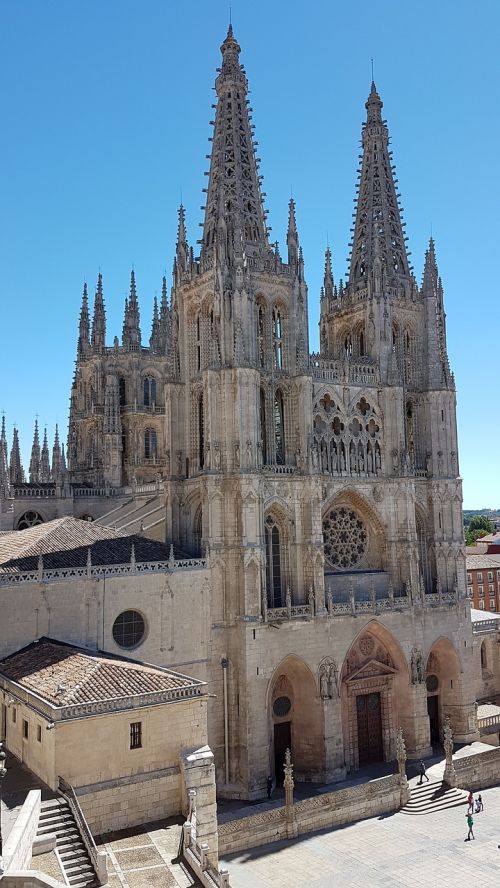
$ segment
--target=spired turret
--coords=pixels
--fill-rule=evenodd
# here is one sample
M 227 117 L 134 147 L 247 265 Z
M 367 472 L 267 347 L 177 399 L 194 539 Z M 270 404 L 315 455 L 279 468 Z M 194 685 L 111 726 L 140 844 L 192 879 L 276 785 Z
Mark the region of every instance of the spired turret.
M 450 368 L 446 340 L 446 318 L 443 299 L 443 289 L 437 266 L 434 241 L 431 237 L 426 251 L 421 293 L 423 298 L 426 321 L 425 325 L 426 335 L 426 360 L 424 364 L 427 370 L 427 381 L 428 387 L 433 389 L 446 388 L 454 388 L 454 380 Z
M 41 451 L 40 468 L 40 483 L 49 483 L 51 479 L 50 459 L 47 435 L 47 429 L 45 426 L 44 433 L 44 438 Z
M 2 420 L 0 436 L 0 497 L 6 497 L 9 495 L 10 483 L 7 440 L 6 436 L 5 415 L 2 415 Z
M 135 273 L 132 268 L 130 282 L 130 292 L 128 300 L 126 298 L 122 340 L 124 350 L 132 351 L 139 350 L 141 345 L 140 315 L 136 288 Z
M 79 324 L 79 332 L 77 352 L 79 358 L 86 358 L 90 351 L 90 326 L 88 300 L 87 283 L 85 282 L 84 284 Z

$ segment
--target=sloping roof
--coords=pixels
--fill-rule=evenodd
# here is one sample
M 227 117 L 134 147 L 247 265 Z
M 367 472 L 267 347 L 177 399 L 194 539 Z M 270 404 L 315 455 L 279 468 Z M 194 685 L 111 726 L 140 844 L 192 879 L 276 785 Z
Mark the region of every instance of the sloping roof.
M 169 557 L 169 547 L 162 543 L 139 535 L 104 527 L 96 522 L 70 517 L 64 517 L 26 529 L 0 535 L 0 573 L 36 570 L 41 554 L 45 570 L 66 567 L 85 567 L 90 547 L 92 565 L 121 564 L 130 562 L 133 544 L 136 561 L 167 561 Z
M 74 647 L 46 638 L 42 638 L 0 662 L 0 676 L 7 678 L 56 707 L 107 701 L 133 696 L 153 694 L 166 691 L 182 691 L 195 687 L 202 688 L 203 682 L 163 668 Z
M 476 570 L 495 569 L 500 569 L 500 554 L 497 555 L 493 554 L 483 554 L 479 555 L 471 555 L 467 554 L 466 559 L 466 571 Z
M 500 621 L 500 614 L 496 612 L 489 611 L 485 611 L 475 608 L 471 608 L 470 612 L 471 614 L 471 619 L 472 623 L 489 622 L 496 619 Z

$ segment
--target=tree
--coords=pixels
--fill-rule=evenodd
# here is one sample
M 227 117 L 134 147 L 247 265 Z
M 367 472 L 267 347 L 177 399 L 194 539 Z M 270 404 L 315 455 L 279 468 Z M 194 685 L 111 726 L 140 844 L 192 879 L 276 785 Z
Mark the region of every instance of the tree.
M 490 520 L 485 516 L 473 516 L 465 528 L 465 541 L 467 546 L 473 546 L 477 540 L 494 531 L 494 528 Z

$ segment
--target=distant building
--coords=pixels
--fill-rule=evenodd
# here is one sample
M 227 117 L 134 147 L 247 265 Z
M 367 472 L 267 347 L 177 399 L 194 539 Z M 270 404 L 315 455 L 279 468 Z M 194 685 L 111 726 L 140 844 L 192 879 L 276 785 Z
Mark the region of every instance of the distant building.
M 500 607 L 499 593 L 500 589 L 500 551 L 499 554 L 467 554 L 466 560 L 467 582 L 467 588 L 472 607 L 480 610 L 499 611 Z

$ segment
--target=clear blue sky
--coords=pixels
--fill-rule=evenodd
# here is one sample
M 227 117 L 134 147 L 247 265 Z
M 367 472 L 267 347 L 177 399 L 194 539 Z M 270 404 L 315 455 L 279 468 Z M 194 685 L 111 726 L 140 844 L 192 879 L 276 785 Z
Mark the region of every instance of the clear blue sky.
M 91 300 L 99 268 L 103 273 L 109 339 L 121 334 L 123 304 L 132 264 L 136 271 L 144 337 L 149 337 L 153 298 L 165 269 L 170 276 L 181 189 L 191 243 L 198 239 L 212 111 L 214 77 L 230 5 L 216 0 L 181 3 L 158 0 L 26 0 L 0 5 L 0 33 L 2 138 L 0 142 L 0 409 L 6 412 L 10 437 L 14 421 L 19 425 L 24 461 L 27 470 L 35 413 L 52 435 L 58 421 L 65 437 L 83 279 L 88 279 Z M 233 1 L 232 21 L 248 74 L 273 239 L 284 243 L 287 205 L 292 185 L 309 286 L 311 347 L 317 348 L 318 298 L 327 234 L 333 249 L 335 278 L 345 275 L 361 123 L 370 83 L 370 58 L 375 57 L 375 77 L 389 125 L 415 271 L 420 281 L 425 247 L 432 227 L 445 289 L 450 359 L 457 379 L 460 452 L 465 508 L 500 506 L 500 476 L 491 452 L 499 433 L 496 368 L 499 326 L 499 179 L 496 173 L 500 140 L 498 52 L 500 5 L 494 0 L 472 4 L 464 0 L 356 2 Z

